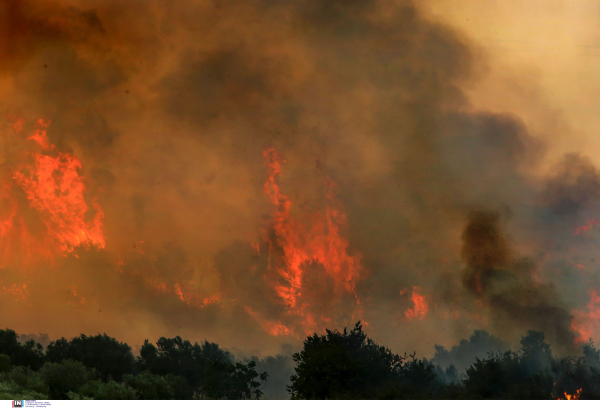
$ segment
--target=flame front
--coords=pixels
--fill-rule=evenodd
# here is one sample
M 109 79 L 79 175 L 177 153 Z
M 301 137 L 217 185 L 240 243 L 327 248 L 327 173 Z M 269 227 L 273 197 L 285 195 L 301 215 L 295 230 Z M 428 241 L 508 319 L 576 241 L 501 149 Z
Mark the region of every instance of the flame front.
M 578 389 L 574 394 L 569 394 L 566 392 L 564 392 L 564 394 L 565 398 L 557 398 L 557 400 L 579 400 L 581 397 L 581 393 L 582 389 Z
M 411 298 L 414 305 L 413 307 L 405 311 L 405 317 L 409 320 L 414 320 L 412 319 L 420 320 L 424 318 L 428 311 L 428 304 L 425 298 L 421 293 L 421 288 L 417 287 L 413 287 Z
M 281 161 L 274 148 L 269 148 L 263 152 L 268 168 L 268 178 L 264 186 L 265 192 L 275 206 L 268 238 L 269 270 L 284 279 L 274 279 L 271 283 L 281 301 L 286 305 L 288 314 L 301 316 L 305 332 L 319 329 L 322 323 L 332 322 L 332 316 L 324 315 L 330 311 L 323 310 L 319 312 L 309 311 L 311 301 L 303 284 L 306 278 L 306 271 L 310 268 L 318 274 L 324 274 L 333 280 L 332 292 L 325 295 L 338 299 L 345 295 L 350 295 L 357 313 L 359 302 L 356 292 L 356 285 L 362 269 L 359 255 L 348 255 L 349 242 L 340 235 L 340 228 L 347 224 L 343 207 L 334 194 L 335 183 L 327 176 L 323 177 L 327 191 L 325 212 L 312 214 L 304 219 L 310 222 L 300 221 L 291 214 L 292 200 L 281 192 L 278 182 L 281 171 Z
M 0 223 L 0 243 L 3 247 L 2 266 L 17 261 L 20 254 L 22 263 L 41 261 L 53 261 L 54 255 L 65 255 L 80 246 L 105 248 L 105 241 L 103 231 L 104 212 L 97 202 L 92 203 L 96 213 L 91 220 L 86 221 L 89 208 L 84 197 L 86 187 L 84 179 L 79 173 L 83 167 L 80 160 L 72 154 L 55 151 L 56 147 L 49 142 L 46 132 L 49 123 L 38 119 L 36 131 L 26 139 L 36 143 L 40 151 L 27 153 L 25 162 L 19 164 L 9 171 L 10 176 L 1 181 L 0 196 L 5 213 Z M 24 120 L 18 120 L 12 128 L 17 134 L 22 131 Z M 22 205 L 18 197 L 24 195 L 34 215 Z M 42 224 L 43 228 L 31 228 L 32 224 Z M 28 147 L 32 150 L 36 147 L 32 145 Z

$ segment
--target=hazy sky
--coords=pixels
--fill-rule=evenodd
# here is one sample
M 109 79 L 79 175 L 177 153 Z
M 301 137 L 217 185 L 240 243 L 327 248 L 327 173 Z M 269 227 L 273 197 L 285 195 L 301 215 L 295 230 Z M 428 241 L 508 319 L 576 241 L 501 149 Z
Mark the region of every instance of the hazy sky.
M 2 249 L 0 324 L 24 333 L 46 332 L 51 338 L 103 332 L 134 344 L 176 334 L 254 353 L 275 353 L 286 343 L 296 346 L 313 330 L 344 327 L 362 319 L 375 339 L 399 352 L 416 350 L 430 356 L 434 342 L 448 346 L 482 328 L 514 344 L 527 329 L 544 330 L 556 350 L 567 350 L 587 336 L 600 336 L 595 317 L 600 309 L 600 270 L 596 248 L 600 241 L 600 141 L 597 136 L 600 78 L 600 1 L 319 0 L 293 1 L 251 0 L 210 1 L 0 0 L 1 183 L 0 242 Z M 103 219 L 102 237 L 89 245 L 64 244 L 99 235 L 94 222 Z M 38 188 L 43 162 L 58 166 L 46 172 L 50 189 Z M 47 129 L 48 143 L 30 139 Z
M 598 73 L 600 66 L 600 2 L 591 0 L 557 1 L 553 0 L 525 1 L 479 1 L 459 0 L 455 1 L 433 0 L 427 2 L 429 11 L 437 18 L 441 19 L 456 27 L 475 42 L 485 52 L 488 68 L 487 75 L 474 86 L 470 94 L 473 102 L 494 109 L 506 110 L 518 113 L 530 126 L 552 140 L 548 147 L 550 161 L 564 152 L 584 150 L 596 163 L 600 155 L 600 140 L 597 136 L 600 80 Z M 551 122 L 547 116 L 553 116 L 555 120 Z

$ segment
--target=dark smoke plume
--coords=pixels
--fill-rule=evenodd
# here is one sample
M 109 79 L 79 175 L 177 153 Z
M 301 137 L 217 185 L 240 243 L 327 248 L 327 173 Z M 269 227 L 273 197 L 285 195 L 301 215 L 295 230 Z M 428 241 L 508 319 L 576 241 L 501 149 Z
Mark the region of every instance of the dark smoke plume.
M 24 333 L 46 332 L 51 338 L 101 332 L 132 343 L 159 335 L 211 341 L 259 355 L 278 352 L 282 343 L 300 344 L 305 332 L 268 334 L 277 324 L 301 327 L 301 318 L 290 312 L 273 287 L 282 280 L 270 272 L 280 260 L 265 249 L 273 239 L 274 206 L 263 190 L 268 174 L 263 151 L 271 147 L 282 156 L 279 186 L 291 202 L 290 217 L 307 222 L 326 213 L 329 195 L 335 196 L 346 221 L 338 233 L 347 241 L 346 255 L 360 259 L 362 269 L 354 292 L 342 292 L 317 261 L 303 264 L 302 295 L 311 314 L 323 313 L 330 328 L 353 327 L 359 313 L 378 343 L 431 353 L 422 342 L 450 345 L 480 328 L 514 343 L 525 329 L 543 330 L 552 343 L 566 348 L 572 341 L 569 307 L 584 310 L 600 272 L 590 260 L 597 240 L 593 229 L 574 237 L 573 232 L 599 209 L 598 172 L 579 155 L 568 156 L 559 175 L 539 176 L 535 172 L 545 150 L 544 135 L 533 134 L 516 112 L 494 112 L 474 106 L 464 90 L 486 75 L 487 59 L 474 41 L 425 12 L 427 2 L 372 0 L 240 1 L 0 0 L 0 60 L 1 124 L 0 173 L 10 180 L 12 167 L 28 142 L 14 135 L 14 120 L 24 117 L 26 134 L 38 118 L 52 120 L 47 136 L 57 149 L 80 158 L 87 202 L 94 200 L 104 209 L 106 247 L 101 251 L 80 249 L 50 265 L 29 270 L 11 264 L 0 271 L 0 288 L 15 301 L 0 302 L 0 324 Z M 487 211 L 472 212 L 465 228 L 464 215 L 472 208 L 500 208 L 512 217 L 501 227 L 500 215 Z M 575 243 L 582 252 L 572 256 Z
M 525 259 L 519 259 L 513 252 L 500 227 L 500 214 L 489 211 L 473 211 L 470 215 L 462 237 L 463 241 L 462 256 L 468 267 L 463 273 L 463 283 L 473 295 L 489 308 L 496 329 L 506 332 L 530 328 L 542 331 L 562 350 L 572 350 L 575 337 L 571 329 L 571 315 L 561 301 L 555 285 L 535 282 L 531 275 L 533 265 Z

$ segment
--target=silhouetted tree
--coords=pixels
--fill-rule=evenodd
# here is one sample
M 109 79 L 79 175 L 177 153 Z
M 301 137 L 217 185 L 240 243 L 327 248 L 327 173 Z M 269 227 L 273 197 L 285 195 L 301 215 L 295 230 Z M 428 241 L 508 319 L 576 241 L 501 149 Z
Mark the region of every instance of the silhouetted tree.
M 244 399 L 254 397 L 259 398 L 262 393 L 259 389 L 260 383 L 256 378 L 262 381 L 266 381 L 266 373 L 258 374 L 255 369 L 255 365 L 252 361 L 246 365 L 239 363 L 234 363 L 232 355 L 214 343 L 204 342 L 201 346 L 197 343 L 192 343 L 178 336 L 171 339 L 161 337 L 157 342 L 156 346 L 146 340 L 140 351 L 140 356 L 137 361 L 139 370 L 147 370 L 151 373 L 159 375 L 166 375 L 170 373 L 184 377 L 197 396 L 212 399 Z
M 332 399 L 336 398 L 347 399 L 362 399 L 371 398 L 381 392 L 381 388 L 400 377 L 403 359 L 386 348 L 378 345 L 368 338 L 362 330 L 362 326 L 359 321 L 349 333 L 346 329 L 342 332 L 327 330 L 325 335 L 315 334 L 304 341 L 304 347 L 302 351 L 292 356 L 297 365 L 291 379 L 292 384 L 288 389 L 293 399 Z
M 121 343 L 105 334 L 93 336 L 87 336 L 83 334 L 69 341 L 64 338 L 51 342 L 47 347 L 46 356 L 47 360 L 51 362 L 59 362 L 66 359 L 70 359 L 81 362 L 88 368 L 95 368 L 104 381 L 111 379 L 119 382 L 124 374 L 132 373 L 134 368 L 135 359 L 131 351 L 131 347 L 125 343 Z
M 43 347 L 39 344 L 32 340 L 22 343 L 18 342 L 18 336 L 16 332 L 7 328 L 6 330 L 0 330 L 0 354 L 4 354 L 8 356 L 12 365 L 29 367 L 35 370 L 39 368 L 44 362 L 44 356 Z
M 545 343 L 545 336 L 543 332 L 538 331 L 528 330 L 527 335 L 522 337 L 520 342 L 521 346 L 522 359 L 521 364 L 527 370 L 530 375 L 534 373 L 539 372 L 546 368 L 550 367 L 552 360 L 552 353 L 549 344 Z
M 589 339 L 589 341 L 583 345 L 583 354 L 586 364 L 597 369 L 600 369 L 600 350 L 597 350 L 592 339 Z
M 475 330 L 469 339 L 463 339 L 449 350 L 440 345 L 435 344 L 435 354 L 431 361 L 435 365 L 440 365 L 443 370 L 453 365 L 459 374 L 464 373 L 467 368 L 478 358 L 482 359 L 486 357 L 489 352 L 502 352 L 506 351 L 510 348 L 507 343 L 483 330 Z
M 482 360 L 478 359 L 467 371 L 467 377 L 464 381 L 465 390 L 468 398 L 479 399 L 547 399 L 552 397 L 553 376 L 550 370 L 551 356 L 548 345 L 543 342 L 543 336 L 538 332 L 529 332 L 527 336 L 523 337 L 521 342 L 522 348 L 521 352 L 506 352 L 502 354 L 490 354 L 488 358 Z
M 279 354 L 275 356 L 268 356 L 261 359 L 255 356 L 250 359 L 245 360 L 245 362 L 256 361 L 256 371 L 269 372 L 269 381 L 260 387 L 264 394 L 262 398 L 269 399 L 276 399 L 281 400 L 290 398 L 287 388 L 290 384 L 290 378 L 294 371 L 294 363 L 290 352 L 288 355 L 284 354 Z

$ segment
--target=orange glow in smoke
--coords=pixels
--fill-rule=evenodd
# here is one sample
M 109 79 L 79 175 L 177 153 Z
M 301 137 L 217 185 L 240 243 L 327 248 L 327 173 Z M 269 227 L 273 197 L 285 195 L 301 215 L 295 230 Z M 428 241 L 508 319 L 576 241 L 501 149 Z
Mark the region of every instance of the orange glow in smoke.
M 329 295 L 334 297 L 343 292 L 353 295 L 355 306 L 358 306 L 358 299 L 355 293 L 356 284 L 360 276 L 361 268 L 360 255 L 348 255 L 349 242 L 341 236 L 340 228 L 345 226 L 346 218 L 342 204 L 338 201 L 333 192 L 335 185 L 329 177 L 324 177 L 324 183 L 327 189 L 325 213 L 316 213 L 301 220 L 296 218 L 291 214 L 292 200 L 281 192 L 278 180 L 281 173 L 281 159 L 272 147 L 263 152 L 268 168 L 268 178 L 264 186 L 265 193 L 269 196 L 271 203 L 275 205 L 271 227 L 272 234 L 268 236 L 269 269 L 281 278 L 272 280 L 272 285 L 282 302 L 287 306 L 287 314 L 301 316 L 305 332 L 316 330 L 330 317 L 322 314 L 317 316 L 307 311 L 311 301 L 304 296 L 302 284 L 306 266 L 313 264 L 321 265 L 323 272 L 333 278 L 336 292 Z M 325 309 L 320 313 L 328 313 Z
M 76 287 L 72 287 L 71 290 L 72 296 L 78 301 L 74 302 L 69 302 L 71 305 L 76 306 L 85 306 L 87 303 L 86 298 L 78 294 L 77 289 Z
M 15 166 L 9 173 L 10 177 L 0 181 L 0 205 L 3 210 L 0 219 L 0 243 L 2 249 L 0 262 L 2 266 L 18 261 L 24 264 L 37 261 L 53 261 L 54 255 L 65 255 L 80 246 L 104 248 L 105 244 L 103 229 L 104 214 L 98 202 L 92 203 L 96 214 L 89 220 L 88 206 L 84 198 L 85 186 L 84 178 L 79 174 L 82 167 L 80 160 L 72 154 L 57 152 L 56 147 L 49 142 L 46 131 L 50 123 L 38 119 L 35 132 L 25 139 L 35 143 L 30 146 L 31 151 L 24 157 L 30 158 Z M 12 127 L 16 133 L 22 132 L 24 120 L 20 119 Z M 44 228 L 30 228 L 40 224 Z M 24 195 L 27 202 L 20 198 Z
M 186 302 L 186 299 L 184 294 L 182 285 L 180 283 L 176 283 L 175 286 L 175 292 L 180 299 L 185 302 Z
M 405 315 L 408 320 L 422 320 L 425 316 L 428 311 L 428 304 L 425 298 L 421 293 L 421 288 L 414 286 L 412 293 L 411 298 L 414 305 L 413 307 L 405 311 Z
M 1 291 L 5 294 L 9 294 L 21 299 L 25 300 L 27 297 L 28 293 L 28 289 L 26 284 L 20 285 L 14 284 L 8 287 L 4 286 L 3 286 Z
M 219 303 L 220 301 L 220 299 L 218 295 L 215 295 L 204 299 L 200 307 L 204 307 L 209 305 L 212 304 Z
M 274 322 L 266 319 L 262 317 L 257 313 L 253 311 L 251 307 L 245 306 L 244 308 L 249 315 L 252 316 L 266 332 L 274 336 L 288 335 L 292 335 L 294 333 L 289 328 L 284 325 L 279 321 Z
M 31 140 L 35 141 L 45 150 L 51 150 L 55 148 L 55 146 L 50 144 L 47 135 L 46 129 L 51 123 L 50 121 L 44 122 L 41 118 L 37 122 L 38 127 L 32 135 L 27 138 L 27 140 Z M 22 129 L 22 124 L 14 129 Z
M 600 226 L 600 220 L 592 218 L 587 220 L 585 224 L 576 228 L 573 235 L 578 236 L 583 234 L 588 231 L 593 227 L 598 226 Z
M 600 320 L 600 293 L 596 290 L 592 290 L 590 293 L 590 300 L 587 305 L 588 312 L 578 311 L 574 311 L 573 314 L 574 315 L 571 326 L 571 329 L 579 335 L 574 342 L 578 343 L 582 343 L 587 341 L 591 338 L 597 337 L 598 332 L 597 327 Z

